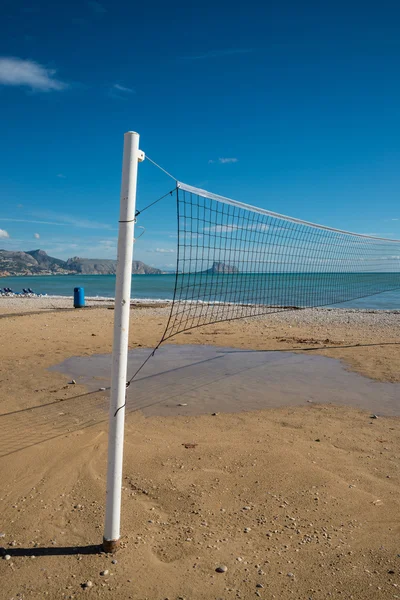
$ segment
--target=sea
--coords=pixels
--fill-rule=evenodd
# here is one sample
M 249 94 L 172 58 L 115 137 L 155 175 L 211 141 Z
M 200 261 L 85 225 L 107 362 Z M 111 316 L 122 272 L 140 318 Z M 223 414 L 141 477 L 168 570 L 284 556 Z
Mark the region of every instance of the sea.
M 115 294 L 115 275 L 75 275 L 29 276 L 7 277 L 0 278 L 0 288 L 10 288 L 15 292 L 22 292 L 23 288 L 30 288 L 37 294 L 52 296 L 73 297 L 74 287 L 83 287 L 86 298 L 113 298 Z M 321 274 L 285 274 L 280 276 L 280 285 L 276 286 L 276 276 L 269 275 L 273 288 L 273 305 L 298 305 L 302 303 L 297 301 L 297 290 L 318 290 L 318 294 L 324 297 L 324 287 L 329 296 L 328 289 L 343 284 L 343 277 L 347 277 L 347 284 L 357 291 L 359 274 L 331 274 L 321 279 Z M 163 275 L 132 275 L 132 300 L 151 303 L 156 302 L 169 301 L 173 299 L 175 284 L 175 274 Z M 396 289 L 331 305 L 341 307 L 380 310 L 400 310 L 400 286 Z M 259 294 L 259 285 L 249 285 L 249 277 L 260 278 L 260 275 L 236 274 L 233 279 L 231 275 L 225 275 L 226 281 L 232 281 L 236 287 L 240 287 L 241 279 L 247 290 L 246 302 L 250 303 L 259 301 L 257 297 L 252 298 L 252 288 Z M 227 288 L 224 284 L 223 294 L 219 295 L 217 287 L 213 292 L 211 299 L 216 302 L 227 300 Z M 235 294 L 230 293 L 228 300 L 235 303 Z M 385 289 L 396 286 L 384 281 Z M 379 288 L 372 281 L 370 289 Z M 316 301 L 315 305 L 327 304 Z M 353 296 L 365 294 L 350 293 Z

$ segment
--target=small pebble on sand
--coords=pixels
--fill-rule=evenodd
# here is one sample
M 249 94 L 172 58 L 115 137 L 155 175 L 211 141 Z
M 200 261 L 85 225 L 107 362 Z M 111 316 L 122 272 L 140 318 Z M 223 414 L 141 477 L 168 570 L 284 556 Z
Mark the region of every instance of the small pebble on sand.
M 216 572 L 219 573 L 224 573 L 228 571 L 227 566 L 223 565 L 216 567 Z
M 7 553 L 4 557 L 5 560 L 10 560 L 11 558 L 12 557 L 8 554 Z
M 105 576 L 109 575 L 109 570 L 105 569 L 107 570 L 104 570 L 100 572 L 100 576 Z

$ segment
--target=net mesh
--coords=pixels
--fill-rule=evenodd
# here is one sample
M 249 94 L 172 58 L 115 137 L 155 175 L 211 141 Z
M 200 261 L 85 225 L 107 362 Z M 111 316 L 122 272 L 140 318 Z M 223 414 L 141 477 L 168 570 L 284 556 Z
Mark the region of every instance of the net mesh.
M 217 196 L 180 183 L 177 188 L 178 236 L 178 252 L 176 282 L 171 314 L 163 340 L 170 338 L 178 333 L 204 325 L 290 309 L 328 306 L 400 288 L 400 241 L 350 233 L 316 225 L 280 215 Z

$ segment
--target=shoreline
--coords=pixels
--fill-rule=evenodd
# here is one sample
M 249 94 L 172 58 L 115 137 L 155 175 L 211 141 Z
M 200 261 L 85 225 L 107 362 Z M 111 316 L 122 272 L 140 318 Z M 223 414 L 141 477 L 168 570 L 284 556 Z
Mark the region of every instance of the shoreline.
M 20 295 L 4 295 L 0 296 L 0 314 L 2 308 L 9 308 L 18 305 L 28 311 L 39 303 L 42 308 L 53 309 L 60 307 L 66 307 L 67 301 L 73 307 L 74 295 L 47 295 L 28 296 Z M 299 313 L 307 311 L 318 311 L 328 313 L 334 313 L 338 311 L 342 313 L 389 314 L 400 314 L 400 309 L 360 308 L 334 306 L 310 307 L 286 306 L 269 306 L 265 305 L 266 313 L 260 317 L 276 314 L 289 313 Z M 146 306 L 163 307 L 172 305 L 174 299 L 152 298 L 131 298 L 131 306 Z M 222 304 L 226 306 L 242 306 L 246 307 L 263 306 L 255 304 L 229 303 L 217 301 L 187 300 L 179 303 L 215 306 Z M 85 299 L 86 306 L 91 307 L 107 303 L 111 305 L 115 304 L 115 298 L 106 296 L 86 296 Z M 256 316 L 242 318 L 260 318 Z

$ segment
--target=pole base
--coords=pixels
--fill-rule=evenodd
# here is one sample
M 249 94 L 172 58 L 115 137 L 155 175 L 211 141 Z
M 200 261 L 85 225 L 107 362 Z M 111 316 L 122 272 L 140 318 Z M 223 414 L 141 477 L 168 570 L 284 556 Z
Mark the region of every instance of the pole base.
M 114 540 L 107 540 L 103 537 L 103 551 L 107 553 L 115 553 L 120 547 L 120 539 Z

